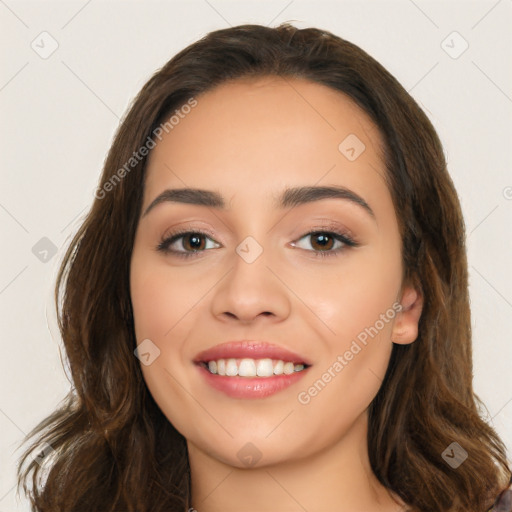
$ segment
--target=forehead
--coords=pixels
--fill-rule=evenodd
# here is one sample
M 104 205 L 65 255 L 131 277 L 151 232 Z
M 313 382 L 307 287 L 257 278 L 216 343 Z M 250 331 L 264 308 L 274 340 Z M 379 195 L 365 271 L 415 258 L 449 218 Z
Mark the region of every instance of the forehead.
M 151 152 L 148 161 L 145 189 L 147 193 L 145 204 L 163 188 L 193 186 L 226 190 L 226 197 L 233 197 L 243 189 L 269 199 L 269 204 L 275 200 L 275 191 L 287 186 L 323 184 L 340 184 L 356 188 L 382 186 L 383 162 L 381 156 L 382 141 L 379 131 L 367 114 L 346 95 L 323 85 L 303 79 L 271 76 L 267 77 L 238 79 L 218 86 L 196 97 L 197 106 L 182 112 L 177 123 L 166 133 Z

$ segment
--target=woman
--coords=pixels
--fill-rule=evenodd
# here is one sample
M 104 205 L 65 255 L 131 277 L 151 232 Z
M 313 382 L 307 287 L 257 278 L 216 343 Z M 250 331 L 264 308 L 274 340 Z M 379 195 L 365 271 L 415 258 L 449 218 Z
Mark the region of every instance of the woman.
M 56 282 L 56 301 L 63 290 L 59 323 L 75 386 L 64 405 L 29 434 L 38 438 L 20 461 L 19 478 L 37 510 L 165 511 L 213 510 L 468 511 L 504 510 L 511 474 L 504 445 L 494 430 L 479 415 L 479 400 L 472 390 L 471 330 L 463 220 L 457 195 L 447 171 L 441 144 L 428 118 L 397 81 L 378 63 L 358 47 L 323 30 L 295 28 L 286 23 L 275 29 L 251 24 L 215 31 L 180 52 L 149 80 L 135 100 L 115 137 L 90 213 L 69 247 Z M 42 455 L 22 470 L 25 460 L 44 446 Z M 26 486 L 31 471 L 34 490 Z

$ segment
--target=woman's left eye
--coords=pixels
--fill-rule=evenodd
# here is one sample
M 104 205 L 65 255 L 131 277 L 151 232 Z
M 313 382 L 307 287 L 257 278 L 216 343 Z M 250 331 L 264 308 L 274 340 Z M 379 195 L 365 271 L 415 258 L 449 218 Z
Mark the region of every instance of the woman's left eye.
M 322 257 L 336 255 L 347 246 L 353 247 L 358 244 L 348 236 L 344 234 L 334 232 L 322 231 L 315 231 L 308 233 L 298 240 L 309 239 L 314 241 L 309 243 L 313 249 L 313 255 Z M 291 245 L 296 246 L 295 242 Z M 335 249 L 336 242 L 338 245 Z

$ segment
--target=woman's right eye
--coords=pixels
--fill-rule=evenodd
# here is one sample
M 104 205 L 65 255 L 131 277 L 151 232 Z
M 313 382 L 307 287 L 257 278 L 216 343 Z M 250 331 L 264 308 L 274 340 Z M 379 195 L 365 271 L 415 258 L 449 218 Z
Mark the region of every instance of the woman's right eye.
M 220 244 L 213 247 L 207 247 L 207 242 L 202 240 L 206 239 L 216 244 L 218 244 L 208 235 L 210 234 L 200 231 L 182 231 L 184 232 L 174 233 L 167 237 L 161 240 L 156 249 L 161 252 L 168 254 L 170 253 L 175 254 L 180 257 L 190 257 L 206 249 L 210 249 L 220 247 Z M 182 250 L 178 249 L 180 246 Z

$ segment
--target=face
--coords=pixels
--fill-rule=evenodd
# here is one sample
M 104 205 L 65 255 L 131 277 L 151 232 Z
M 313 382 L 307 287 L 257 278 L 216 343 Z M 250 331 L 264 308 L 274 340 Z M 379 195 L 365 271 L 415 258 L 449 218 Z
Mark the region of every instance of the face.
M 401 239 L 390 193 L 385 183 L 380 134 L 367 115 L 346 96 L 327 87 L 304 80 L 270 77 L 226 83 L 196 98 L 198 104 L 165 134 L 149 155 L 142 208 L 131 260 L 130 287 L 137 343 L 144 343 L 145 360 L 141 367 L 147 386 L 165 416 L 187 440 L 187 444 L 235 467 L 245 466 L 239 452 L 249 441 L 258 449 L 260 466 L 311 455 L 336 443 L 362 417 L 379 389 L 388 364 L 393 342 L 404 343 L 414 341 L 417 319 L 407 320 L 409 304 L 398 314 L 399 301 L 407 301 L 415 293 L 402 285 Z M 288 363 L 308 362 L 310 366 L 289 376 L 257 377 L 215 376 L 195 361 L 199 353 L 222 343 L 240 340 L 263 341 L 293 352 L 298 361 L 272 356 L 272 374 L 279 358 Z M 198 204 L 194 194 L 160 196 L 165 190 L 196 189 L 218 193 L 225 205 Z M 315 191 L 286 195 L 286 190 L 304 187 L 335 187 L 338 194 Z M 251 385 L 269 378 L 278 384 Z M 220 389 L 215 383 L 231 381 Z

